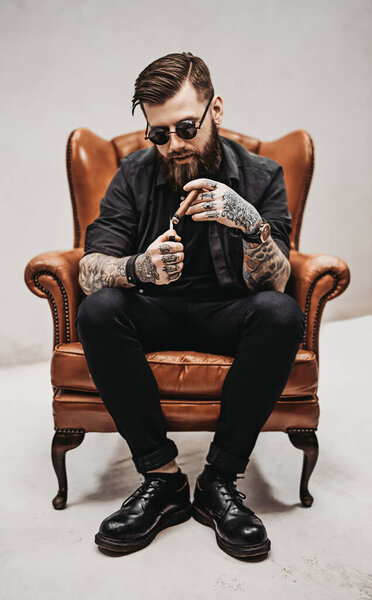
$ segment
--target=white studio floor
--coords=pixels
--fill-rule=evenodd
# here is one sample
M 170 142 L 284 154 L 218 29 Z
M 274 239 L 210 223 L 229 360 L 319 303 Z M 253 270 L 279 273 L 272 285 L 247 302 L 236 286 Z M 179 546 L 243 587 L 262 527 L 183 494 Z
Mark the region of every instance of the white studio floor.
M 212 530 L 192 520 L 161 532 L 147 548 L 128 555 L 111 556 L 103 554 L 93 541 L 101 520 L 120 507 L 122 501 L 140 485 L 142 477 L 135 469 L 124 441 L 118 434 L 87 433 L 81 446 L 67 453 L 68 503 L 65 510 L 55 511 L 51 502 L 57 490 L 57 482 L 51 462 L 50 452 L 53 429 L 49 361 L 0 370 L 3 423 L 2 443 L 1 546 L 0 598 L 5 600 L 102 599 L 196 600 L 249 598 L 344 600 L 372 598 L 371 433 L 372 397 L 368 379 L 372 370 L 371 349 L 372 316 L 349 320 L 322 323 L 320 335 L 320 377 L 319 394 L 321 413 L 318 435 L 320 449 L 318 462 L 311 478 L 309 488 L 315 498 L 313 506 L 307 510 L 300 505 L 298 492 L 302 453 L 294 448 L 283 433 L 262 433 L 259 437 L 244 478 L 238 480 L 238 488 L 247 494 L 246 502 L 264 522 L 273 546 L 267 559 L 259 562 L 248 562 L 232 558 L 219 549 Z M 169 433 L 179 448 L 178 463 L 189 476 L 191 489 L 203 464 L 212 433 L 185 433 Z

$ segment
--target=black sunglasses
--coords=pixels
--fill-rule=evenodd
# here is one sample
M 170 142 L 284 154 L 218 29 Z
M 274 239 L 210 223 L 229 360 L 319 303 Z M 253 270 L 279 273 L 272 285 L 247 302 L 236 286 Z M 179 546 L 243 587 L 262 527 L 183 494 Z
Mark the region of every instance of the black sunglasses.
M 150 129 L 148 136 L 147 136 L 149 124 L 147 121 L 145 140 L 150 139 L 151 142 L 157 145 L 163 145 L 167 143 L 169 139 L 169 135 L 172 133 L 176 133 L 181 139 L 191 139 L 195 137 L 198 129 L 200 129 L 208 109 L 213 98 L 213 95 L 210 99 L 198 126 L 197 127 L 195 121 L 189 119 L 180 121 L 176 125 L 175 131 L 171 132 L 168 127 L 154 127 Z

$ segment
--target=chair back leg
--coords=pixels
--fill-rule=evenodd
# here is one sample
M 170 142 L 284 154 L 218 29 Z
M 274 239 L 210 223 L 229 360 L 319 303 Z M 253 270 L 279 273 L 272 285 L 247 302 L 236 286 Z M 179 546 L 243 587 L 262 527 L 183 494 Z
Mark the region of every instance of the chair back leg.
M 82 443 L 85 433 L 84 429 L 61 428 L 63 429 L 55 428 L 55 433 L 52 442 L 52 446 L 51 450 L 53 466 L 57 477 L 59 487 L 58 492 L 52 501 L 54 508 L 58 510 L 65 508 L 67 500 L 67 478 L 65 462 L 65 455 L 67 451 L 77 447 Z
M 318 440 L 314 429 L 300 428 L 288 428 L 287 432 L 290 440 L 293 445 L 304 452 L 303 459 L 303 464 L 300 485 L 300 496 L 301 502 L 304 507 L 310 507 L 313 502 L 313 498 L 308 489 L 309 480 L 318 458 Z

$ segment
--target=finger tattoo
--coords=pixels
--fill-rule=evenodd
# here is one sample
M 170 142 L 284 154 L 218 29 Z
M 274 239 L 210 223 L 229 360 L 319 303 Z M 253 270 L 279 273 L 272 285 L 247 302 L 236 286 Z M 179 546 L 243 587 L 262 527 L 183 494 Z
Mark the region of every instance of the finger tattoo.
M 216 202 L 207 202 L 203 204 L 203 209 L 207 211 L 210 210 L 212 210 L 216 208 L 217 204 Z
M 164 243 L 159 246 L 160 252 L 162 254 L 166 254 L 170 253 L 171 247 L 169 244 Z
M 219 216 L 219 211 L 211 211 L 206 213 L 206 218 L 209 219 L 217 219 Z
M 178 264 L 171 264 L 167 265 L 164 265 L 163 270 L 168 273 L 172 273 L 178 271 L 179 269 Z
M 173 253 L 173 254 L 162 255 L 162 261 L 164 264 L 169 263 L 173 263 L 177 262 L 177 255 Z
M 167 276 L 168 281 L 170 281 L 174 280 L 178 278 L 180 274 L 180 272 L 176 272 L 178 273 L 169 273 Z
M 205 179 L 205 185 L 212 187 L 215 189 L 217 188 L 217 183 L 215 181 L 207 179 Z

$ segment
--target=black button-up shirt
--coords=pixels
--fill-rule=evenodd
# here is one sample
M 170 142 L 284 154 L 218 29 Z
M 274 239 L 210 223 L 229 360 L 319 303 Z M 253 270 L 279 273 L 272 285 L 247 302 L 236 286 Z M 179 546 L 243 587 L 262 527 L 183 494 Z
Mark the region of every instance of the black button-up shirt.
M 160 235 L 169 229 L 170 218 L 176 211 L 182 199 L 168 188 L 164 172 L 159 168 L 155 147 L 134 151 L 123 158 L 100 203 L 100 215 L 87 227 L 85 241 L 85 254 L 97 252 L 119 257 L 145 252 L 150 244 Z M 151 295 L 183 295 L 188 297 L 225 299 L 245 296 L 252 292 L 247 288 L 242 274 L 243 264 L 243 245 L 240 229 L 228 227 L 215 221 L 193 222 L 190 215 L 186 215 L 175 228 L 184 246 L 185 259 L 182 274 L 178 279 L 162 286 L 151 283 L 143 284 L 140 291 Z M 288 259 L 290 246 L 289 235 L 292 230 L 282 167 L 271 159 L 251 153 L 234 140 L 220 136 L 222 159 L 220 171 L 213 179 L 226 184 L 252 205 L 271 224 L 271 236 Z

